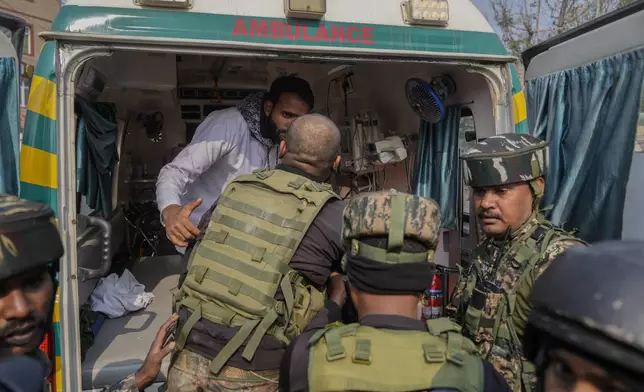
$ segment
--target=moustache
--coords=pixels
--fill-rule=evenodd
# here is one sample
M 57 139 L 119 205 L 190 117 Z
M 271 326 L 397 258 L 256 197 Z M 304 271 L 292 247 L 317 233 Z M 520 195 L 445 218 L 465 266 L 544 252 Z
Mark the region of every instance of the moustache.
M 503 220 L 503 216 L 499 213 L 492 211 L 486 210 L 483 210 L 479 211 L 478 215 L 480 219 L 494 219 Z
M 31 329 L 42 328 L 44 329 L 46 323 L 45 322 L 46 317 L 42 315 L 31 314 L 27 320 L 9 320 L 5 326 L 5 327 L 0 329 L 0 339 L 6 338 L 11 336 L 15 334 L 19 334 Z

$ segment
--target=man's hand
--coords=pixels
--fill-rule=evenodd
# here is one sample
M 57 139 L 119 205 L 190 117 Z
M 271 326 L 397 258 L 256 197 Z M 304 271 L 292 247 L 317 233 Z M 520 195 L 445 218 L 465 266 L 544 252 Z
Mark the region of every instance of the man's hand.
M 199 229 L 191 222 L 189 218 L 193 210 L 201 205 L 202 199 L 200 198 L 184 206 L 175 205 L 171 205 L 167 207 L 161 212 L 165 223 L 167 236 L 174 245 L 182 247 L 186 247 L 189 241 L 196 238 L 199 233 Z
M 343 307 L 346 301 L 347 297 L 347 293 L 344 280 L 344 276 L 336 272 L 332 272 L 328 281 L 327 286 L 329 295 L 329 299 L 337 304 L 341 308 Z
M 172 323 L 178 320 L 179 316 L 175 313 L 164 323 L 158 331 L 144 362 L 140 369 L 135 374 L 135 382 L 139 390 L 143 390 L 154 382 L 161 369 L 162 360 L 169 354 L 171 353 L 175 346 L 175 341 L 170 341 L 164 348 L 163 345 L 166 340 L 167 334 L 173 332 L 168 330 Z

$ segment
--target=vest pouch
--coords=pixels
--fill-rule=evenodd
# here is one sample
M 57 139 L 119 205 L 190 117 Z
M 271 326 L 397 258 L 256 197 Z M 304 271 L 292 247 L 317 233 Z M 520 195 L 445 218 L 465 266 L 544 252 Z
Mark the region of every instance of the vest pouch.
M 462 270 L 451 297 L 449 305 L 446 308 L 446 315 L 452 319 L 457 321 L 459 325 L 465 325 L 465 314 L 474 289 L 477 285 L 478 278 L 473 274 L 463 275 Z
M 522 379 L 523 387 L 525 392 L 537 392 L 537 374 L 535 365 L 528 361 L 524 360 L 522 363 Z
M 288 327 L 285 332 L 286 339 L 290 340 L 301 334 L 313 319 L 324 307 L 325 297 L 325 293 L 318 290 L 311 285 L 307 285 L 299 278 L 295 285 L 295 302 L 292 316 Z
M 505 294 L 501 293 L 487 292 L 485 298 L 485 302 L 481 312 L 476 339 L 475 341 L 479 347 L 479 354 L 485 358 L 485 354 L 489 353 L 496 339 L 499 323 L 496 322 L 501 319 L 503 313 L 503 307 L 505 304 Z M 479 345 L 483 343 L 483 347 Z
M 483 285 L 479 284 L 473 289 L 469 304 L 465 313 L 464 319 L 465 329 L 464 333 L 469 337 L 474 338 L 478 331 L 483 308 L 485 304 L 487 296 L 487 290 Z
M 470 305 L 467 309 L 465 316 L 465 328 L 463 332 L 465 336 L 469 337 L 472 339 L 476 336 L 482 312 L 481 309 L 477 309 Z
M 446 316 L 455 319 L 460 319 L 459 310 L 463 304 L 466 299 L 466 291 L 467 280 L 464 276 L 462 270 L 459 265 L 460 272 L 458 280 L 454 287 L 454 289 L 449 301 L 448 305 L 446 307 Z

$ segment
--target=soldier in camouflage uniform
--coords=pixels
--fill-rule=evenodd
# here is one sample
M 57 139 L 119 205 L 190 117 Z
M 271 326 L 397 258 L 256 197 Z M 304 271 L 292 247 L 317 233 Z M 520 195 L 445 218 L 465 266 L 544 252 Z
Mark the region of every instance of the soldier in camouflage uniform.
M 544 180 L 548 159 L 547 143 L 528 135 L 516 134 L 506 134 L 487 138 L 462 155 L 465 183 L 472 187 L 474 203 L 484 238 L 475 251 L 470 264 L 461 268 L 461 273 L 447 310 L 449 315 L 463 327 L 463 333 L 474 340 L 482 357 L 490 360 L 506 378 L 514 391 L 524 390 L 531 391 L 534 387 L 534 368 L 523 356 L 521 341 L 531 307 L 527 299 L 535 280 L 548 266 L 554 257 L 570 246 L 579 245 L 583 242 L 547 221 L 538 209 L 545 184 Z
M 360 318 L 359 323 L 346 325 L 337 322 L 340 315 L 322 312 L 302 335 L 289 346 L 282 365 L 280 391 L 446 391 L 474 392 L 487 391 L 509 391 L 505 380 L 492 366 L 475 355 L 476 348 L 472 342 L 461 335 L 459 326 L 444 318 L 423 323 L 417 317 L 417 307 L 420 295 L 431 283 L 435 273 L 434 254 L 437 245 L 440 217 L 438 205 L 432 200 L 393 191 L 362 194 L 350 200 L 344 211 L 342 235 L 346 256 L 343 266 L 348 278 L 351 298 L 356 305 Z
M 58 261 L 63 254 L 63 245 L 57 229 L 53 212 L 48 206 L 7 195 L 0 195 L 0 358 L 27 363 L 34 363 L 27 358 L 17 358 L 22 355 L 37 359 L 44 369 L 40 374 L 49 374 L 51 367 L 49 360 L 38 348 L 51 324 L 57 283 L 55 278 L 58 266 Z M 143 389 L 154 381 L 160 369 L 161 361 L 174 347 L 174 342 L 162 347 L 166 333 L 166 328 L 178 317 L 174 315 L 160 330 L 142 367 L 134 374 L 113 386 L 105 388 L 103 392 L 132 392 Z M 10 374 L 1 374 L 15 378 L 10 380 L 4 379 L 0 380 L 0 384 L 24 387 L 29 387 L 31 380 L 24 379 L 24 372 L 20 373 L 15 372 Z M 33 377 L 33 372 L 27 377 Z

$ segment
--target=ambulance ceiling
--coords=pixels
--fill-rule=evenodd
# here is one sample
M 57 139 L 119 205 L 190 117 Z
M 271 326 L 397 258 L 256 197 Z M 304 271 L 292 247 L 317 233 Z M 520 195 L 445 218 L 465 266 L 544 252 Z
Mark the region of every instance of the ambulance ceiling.
M 189 56 L 178 56 L 177 63 L 178 84 L 182 86 L 193 85 L 213 85 L 217 82 L 222 88 L 226 85 L 244 85 L 250 87 L 267 88 L 272 80 L 281 74 L 297 74 L 307 80 L 313 81 L 325 77 L 329 71 L 338 66 L 338 64 L 310 63 L 282 61 L 268 61 L 264 59 L 229 58 L 217 58 L 205 56 Z

